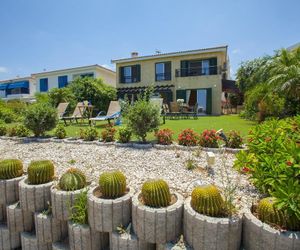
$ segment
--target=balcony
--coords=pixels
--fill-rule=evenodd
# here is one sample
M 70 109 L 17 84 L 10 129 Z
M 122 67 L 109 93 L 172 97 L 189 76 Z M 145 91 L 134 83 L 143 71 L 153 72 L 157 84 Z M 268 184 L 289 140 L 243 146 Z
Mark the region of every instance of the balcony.
M 167 72 L 169 73 L 156 73 L 155 77 L 155 81 L 167 81 L 171 80 L 171 72 Z
M 222 70 L 221 66 L 219 66 L 215 65 L 217 66 L 199 67 L 181 68 L 175 70 L 175 76 L 178 77 L 184 77 L 195 76 L 212 75 L 216 75 L 221 74 Z
M 126 83 L 124 84 L 129 83 L 134 83 L 139 82 L 138 78 L 137 77 L 129 76 L 123 76 L 120 82 L 121 83 Z

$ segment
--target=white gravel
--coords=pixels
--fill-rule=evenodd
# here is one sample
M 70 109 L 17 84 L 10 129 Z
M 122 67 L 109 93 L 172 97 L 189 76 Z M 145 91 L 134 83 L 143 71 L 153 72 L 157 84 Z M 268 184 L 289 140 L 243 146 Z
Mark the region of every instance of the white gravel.
M 143 182 L 150 178 L 164 178 L 169 184 L 171 189 L 175 190 L 182 194 L 186 197 L 190 194 L 194 186 L 200 184 L 215 184 L 224 190 L 226 186 L 236 186 L 235 201 L 236 206 L 240 208 L 251 207 L 253 200 L 258 199 L 258 191 L 250 184 L 247 175 L 241 175 L 231 167 L 235 158 L 234 154 L 216 154 L 216 163 L 211 169 L 207 170 L 206 157 L 206 152 L 200 151 L 198 153 L 180 150 L 161 150 L 153 148 L 146 150 L 130 148 L 123 148 L 112 146 L 104 146 L 84 144 L 71 144 L 50 142 L 44 143 L 22 143 L 10 140 L 4 140 L 0 139 L 0 150 L 2 159 L 9 158 L 17 158 L 23 161 L 26 169 L 31 160 L 44 159 L 50 159 L 55 163 L 57 175 L 59 176 L 70 167 L 76 167 L 82 170 L 92 182 L 96 182 L 101 172 L 108 170 L 118 169 L 124 172 L 127 177 L 129 185 L 136 190 L 140 189 Z M 193 170 L 186 170 L 185 165 L 186 159 L 193 159 L 198 167 Z

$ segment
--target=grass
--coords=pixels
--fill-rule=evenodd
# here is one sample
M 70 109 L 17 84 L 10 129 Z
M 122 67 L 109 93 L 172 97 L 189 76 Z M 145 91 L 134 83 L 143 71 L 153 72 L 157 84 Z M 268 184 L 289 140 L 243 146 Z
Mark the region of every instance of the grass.
M 178 120 L 166 120 L 166 123 L 160 126 L 160 129 L 164 128 L 168 128 L 174 131 L 174 135 L 173 138 L 176 139 L 178 135 L 183 129 L 190 128 L 194 130 L 199 133 L 206 129 L 223 129 L 225 133 L 231 130 L 238 130 L 244 138 L 247 135 L 249 130 L 257 124 L 255 122 L 242 119 L 237 115 L 224 115 L 222 116 L 206 116 L 200 117 L 196 120 L 192 119 Z M 80 120 L 78 124 L 74 123 L 65 127 L 67 133 L 67 137 L 78 137 L 80 128 L 86 129 L 89 126 L 87 122 L 81 123 Z M 101 130 L 103 130 L 107 124 L 107 121 L 97 123 L 96 127 L 100 134 Z M 147 139 L 152 141 L 154 138 L 154 133 L 149 133 Z M 54 134 L 54 129 L 46 134 L 53 136 Z M 9 125 L 11 126 L 16 125 L 16 123 Z

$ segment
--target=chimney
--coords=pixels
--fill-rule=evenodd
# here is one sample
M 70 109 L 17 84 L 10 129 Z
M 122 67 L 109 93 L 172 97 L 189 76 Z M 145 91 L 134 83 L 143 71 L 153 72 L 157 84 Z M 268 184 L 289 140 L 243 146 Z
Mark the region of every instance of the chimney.
M 138 57 L 138 52 L 131 52 L 131 57 L 133 58 Z

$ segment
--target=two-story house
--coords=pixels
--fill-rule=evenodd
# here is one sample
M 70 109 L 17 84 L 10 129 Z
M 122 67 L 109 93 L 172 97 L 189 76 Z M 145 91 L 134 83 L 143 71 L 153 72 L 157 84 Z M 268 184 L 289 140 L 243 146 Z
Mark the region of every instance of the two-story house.
M 96 65 L 85 66 L 58 70 L 52 71 L 47 71 L 39 73 L 31 74 L 35 78 L 36 84 L 36 92 L 47 92 L 53 88 L 62 88 L 68 85 L 68 83 L 72 81 L 78 77 L 83 77 L 102 78 L 105 83 L 112 86 L 112 87 L 116 87 L 116 76 L 115 72 L 111 70 L 96 64 Z
M 128 98 L 135 99 L 138 93 L 141 93 L 147 86 L 154 85 L 155 92 L 163 98 L 165 103 L 169 103 L 178 99 L 184 99 L 185 103 L 191 106 L 198 105 L 203 113 L 217 115 L 221 114 L 221 108 L 222 86 L 223 82 L 227 80 L 229 76 L 229 68 L 227 46 L 217 47 L 169 53 L 160 53 L 148 56 L 138 56 L 137 52 L 132 53 L 131 58 L 112 60 L 116 65 L 118 98 L 124 98 L 126 94 Z

